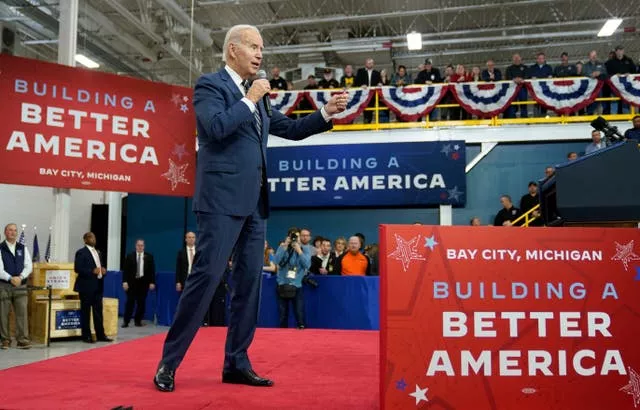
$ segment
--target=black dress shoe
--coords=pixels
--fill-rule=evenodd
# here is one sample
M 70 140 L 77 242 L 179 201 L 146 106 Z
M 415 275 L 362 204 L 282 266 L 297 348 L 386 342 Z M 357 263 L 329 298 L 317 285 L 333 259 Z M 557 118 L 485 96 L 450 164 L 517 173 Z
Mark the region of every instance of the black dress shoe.
M 103 337 L 97 338 L 97 341 L 100 342 L 113 342 L 114 340 L 109 338 L 105 336 Z
M 141 322 L 135 322 L 135 326 L 138 327 L 142 327 L 145 325 Z
M 222 383 L 239 384 L 244 384 L 252 386 L 265 387 L 271 387 L 275 383 L 271 380 L 259 377 L 253 370 L 245 370 L 235 369 L 237 370 L 224 371 L 222 377 Z
M 122 328 L 128 328 L 129 326 L 129 324 L 125 322 L 125 323 L 122 324 Z
M 166 392 L 174 392 L 174 385 L 175 371 L 165 367 L 166 366 L 160 366 L 154 378 L 154 384 L 159 391 Z
M 85 338 L 87 339 L 83 339 L 83 342 L 92 344 L 97 343 L 91 338 Z

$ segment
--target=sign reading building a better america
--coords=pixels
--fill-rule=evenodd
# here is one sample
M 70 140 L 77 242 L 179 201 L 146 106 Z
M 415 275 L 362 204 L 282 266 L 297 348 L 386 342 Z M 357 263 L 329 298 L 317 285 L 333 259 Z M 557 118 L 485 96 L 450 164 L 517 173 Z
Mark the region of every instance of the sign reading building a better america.
M 382 397 L 383 409 L 412 409 L 491 410 L 500 409 L 537 410 L 544 409 L 619 410 L 640 408 L 640 229 L 572 228 L 546 228 L 512 229 L 480 227 L 384 226 L 381 230 L 381 353 Z
M 466 162 L 464 141 L 448 141 L 442 142 L 393 143 L 279 147 L 268 148 L 268 181 L 271 203 L 273 207 L 368 206 L 389 206 L 436 205 L 441 204 L 464 205 L 466 198 L 465 167 Z
M 0 94 L 3 98 L 0 125 L 0 182 L 13 184 L 185 196 L 192 195 L 195 170 L 195 118 L 191 101 L 192 89 L 130 78 L 0 54 Z
M 45 286 L 49 287 L 49 286 L 53 289 L 69 289 L 71 286 L 70 282 L 71 276 L 71 272 L 68 270 L 47 270 L 45 273 Z

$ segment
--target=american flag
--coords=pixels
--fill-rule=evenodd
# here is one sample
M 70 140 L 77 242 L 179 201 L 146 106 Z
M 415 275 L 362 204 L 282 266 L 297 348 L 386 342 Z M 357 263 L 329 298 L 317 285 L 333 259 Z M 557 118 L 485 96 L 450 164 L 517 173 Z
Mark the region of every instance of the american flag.
M 44 258 L 44 261 L 48 263 L 49 261 L 50 263 L 51 253 L 51 231 L 50 231 L 46 246 Z
M 18 242 L 23 245 L 25 245 L 25 238 L 24 225 L 22 228 L 21 234 L 20 234 Z

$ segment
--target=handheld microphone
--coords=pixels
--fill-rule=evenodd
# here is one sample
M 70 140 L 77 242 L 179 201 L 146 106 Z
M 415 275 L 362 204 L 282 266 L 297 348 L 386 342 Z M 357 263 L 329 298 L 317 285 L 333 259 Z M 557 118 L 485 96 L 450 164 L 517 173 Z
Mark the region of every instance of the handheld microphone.
M 272 108 L 271 106 L 269 93 L 268 93 L 263 96 L 263 101 L 268 118 L 272 116 Z M 267 79 L 267 75 L 265 71 L 266 70 L 259 70 L 257 73 L 257 78 L 260 79 Z

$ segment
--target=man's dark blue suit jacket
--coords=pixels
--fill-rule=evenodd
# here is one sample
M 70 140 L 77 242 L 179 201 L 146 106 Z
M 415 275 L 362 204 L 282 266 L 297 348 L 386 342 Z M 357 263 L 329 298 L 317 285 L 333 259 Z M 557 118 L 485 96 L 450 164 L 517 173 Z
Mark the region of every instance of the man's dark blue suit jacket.
M 227 71 L 223 69 L 217 72 L 201 76 L 196 84 L 194 94 L 194 104 L 197 116 L 197 125 L 199 149 L 198 153 L 195 191 L 193 199 L 193 210 L 198 212 L 238 216 L 249 216 L 255 211 L 261 194 L 265 203 L 265 213 L 264 217 L 268 217 L 268 202 L 266 174 L 266 156 L 267 142 L 269 134 L 292 140 L 301 140 L 311 135 L 332 129 L 332 123 L 324 120 L 320 111 L 296 121 L 273 109 L 272 117 L 267 116 L 262 100 L 257 105 L 262 121 L 262 132 L 260 136 L 256 128 L 254 116 L 247 105 L 241 101 L 243 95 Z

